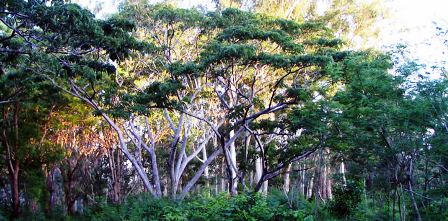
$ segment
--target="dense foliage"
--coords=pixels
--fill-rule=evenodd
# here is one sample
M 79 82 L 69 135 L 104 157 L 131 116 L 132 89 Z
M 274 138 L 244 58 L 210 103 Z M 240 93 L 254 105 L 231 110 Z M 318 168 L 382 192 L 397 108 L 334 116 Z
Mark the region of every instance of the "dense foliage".
M 368 50 L 354 50 L 353 42 L 344 41 L 348 35 L 366 36 L 378 10 L 372 4 L 358 10 L 356 1 L 346 1 L 347 7 L 332 0 L 333 8 L 324 15 L 316 16 L 310 0 L 308 9 L 296 10 L 291 6 L 284 16 L 272 17 L 272 8 L 266 8 L 265 2 L 254 2 L 252 8 L 265 14 L 224 7 L 226 2 L 216 1 L 218 10 L 209 12 L 177 8 L 168 4 L 150 4 L 145 1 L 124 1 L 118 13 L 103 21 L 78 5 L 60 1 L 8 0 L 0 2 L 0 153 L 0 191 L 1 219 L 74 220 L 417 220 L 448 219 L 448 121 L 448 82 L 446 78 L 433 79 L 422 74 L 417 63 L 406 59 L 401 46 L 391 53 Z

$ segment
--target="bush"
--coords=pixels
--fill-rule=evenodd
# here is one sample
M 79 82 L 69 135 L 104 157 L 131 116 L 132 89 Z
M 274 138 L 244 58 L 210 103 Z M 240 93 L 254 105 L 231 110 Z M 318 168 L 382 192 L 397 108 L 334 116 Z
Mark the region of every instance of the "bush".
M 346 186 L 339 186 L 334 189 L 333 194 L 333 198 L 329 204 L 329 208 L 331 213 L 338 218 L 347 218 L 357 207 L 361 200 L 362 191 L 362 187 L 359 182 L 352 181 L 348 181 Z
M 216 220 L 232 220 L 236 221 L 251 220 L 313 220 L 311 207 L 302 205 L 300 209 L 291 207 L 288 203 L 288 199 L 284 196 L 283 197 L 276 195 L 265 197 L 259 194 L 249 193 L 245 193 L 234 197 L 224 194 L 213 197 L 201 196 L 194 197 L 184 201 L 178 202 L 167 199 L 155 199 L 147 195 L 142 195 L 130 198 L 120 205 L 113 205 L 105 203 L 98 204 L 90 208 L 85 215 L 83 219 L 100 221 L 105 220 L 130 220 L 191 220 L 195 221 Z M 309 202 L 303 201 L 308 206 Z

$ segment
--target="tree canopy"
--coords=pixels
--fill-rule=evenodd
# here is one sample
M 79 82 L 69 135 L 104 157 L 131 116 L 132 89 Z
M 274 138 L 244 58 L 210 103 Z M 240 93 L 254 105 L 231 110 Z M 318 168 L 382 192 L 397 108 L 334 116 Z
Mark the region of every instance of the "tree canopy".
M 218 220 L 226 217 L 232 220 L 326 220 L 330 219 L 383 220 L 420 220 L 446 218 L 448 108 L 446 79 L 415 78 L 419 67 L 412 61 L 396 66 L 393 55 L 371 49 L 360 50 L 349 39 L 355 35 L 361 38 L 371 36 L 369 27 L 381 11 L 376 4 L 358 6 L 356 1 L 339 2 L 331 1 L 333 7 L 323 15 L 316 15 L 316 1 L 304 1 L 302 9 L 297 2 L 283 3 L 271 8 L 265 5 L 277 1 L 256 1 L 249 10 L 226 8 L 227 4 L 242 7 L 242 2 L 217 2 L 218 10 L 209 12 L 175 7 L 169 4 L 150 4 L 145 1 L 125 1 L 117 14 L 103 20 L 77 5 L 60 1 L 34 1 L 8 0 L 0 3 L 0 107 L 2 111 L 0 145 L 1 157 L 0 184 L 3 210 L 11 219 L 41 214 L 43 219 L 59 219 L 65 214 L 87 219 L 117 219 Z M 281 10 L 282 15 L 274 16 L 273 10 Z M 187 205 L 185 198 L 194 202 Z

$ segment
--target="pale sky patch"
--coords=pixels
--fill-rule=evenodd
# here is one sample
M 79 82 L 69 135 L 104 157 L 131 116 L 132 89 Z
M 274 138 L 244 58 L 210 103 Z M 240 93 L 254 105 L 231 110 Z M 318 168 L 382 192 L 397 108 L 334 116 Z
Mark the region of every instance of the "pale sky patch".
M 383 48 L 392 45 L 399 43 L 408 44 L 411 58 L 416 59 L 430 67 L 436 65 L 448 71 L 448 45 L 443 44 L 442 38 L 436 36 L 436 24 L 448 30 L 448 13 L 446 12 L 448 8 L 448 0 L 392 0 L 387 2 L 386 6 L 390 7 L 390 17 L 378 25 L 383 28 L 380 35 L 380 42 Z

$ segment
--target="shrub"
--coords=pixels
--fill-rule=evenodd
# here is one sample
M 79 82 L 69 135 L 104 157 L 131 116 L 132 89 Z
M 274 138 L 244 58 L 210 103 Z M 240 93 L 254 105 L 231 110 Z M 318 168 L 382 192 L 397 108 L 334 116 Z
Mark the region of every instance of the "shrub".
M 361 200 L 362 191 L 362 187 L 359 182 L 352 181 L 348 181 L 346 186 L 338 186 L 334 189 L 333 194 L 333 199 L 330 201 L 329 206 L 330 212 L 338 218 L 345 218 L 349 216 L 357 207 Z
M 226 194 L 221 194 L 213 197 L 205 196 L 198 196 L 179 202 L 164 198 L 160 199 L 155 199 L 147 195 L 142 195 L 128 198 L 126 201 L 119 205 L 112 205 L 104 202 L 93 206 L 85 214 L 84 219 L 97 221 L 108 220 L 164 220 L 168 221 L 179 220 L 205 221 L 206 220 L 232 220 L 236 221 L 257 220 L 314 220 L 309 202 L 303 201 L 300 207 L 291 207 L 286 196 L 274 195 L 265 197 L 257 193 L 243 193 L 233 197 Z

